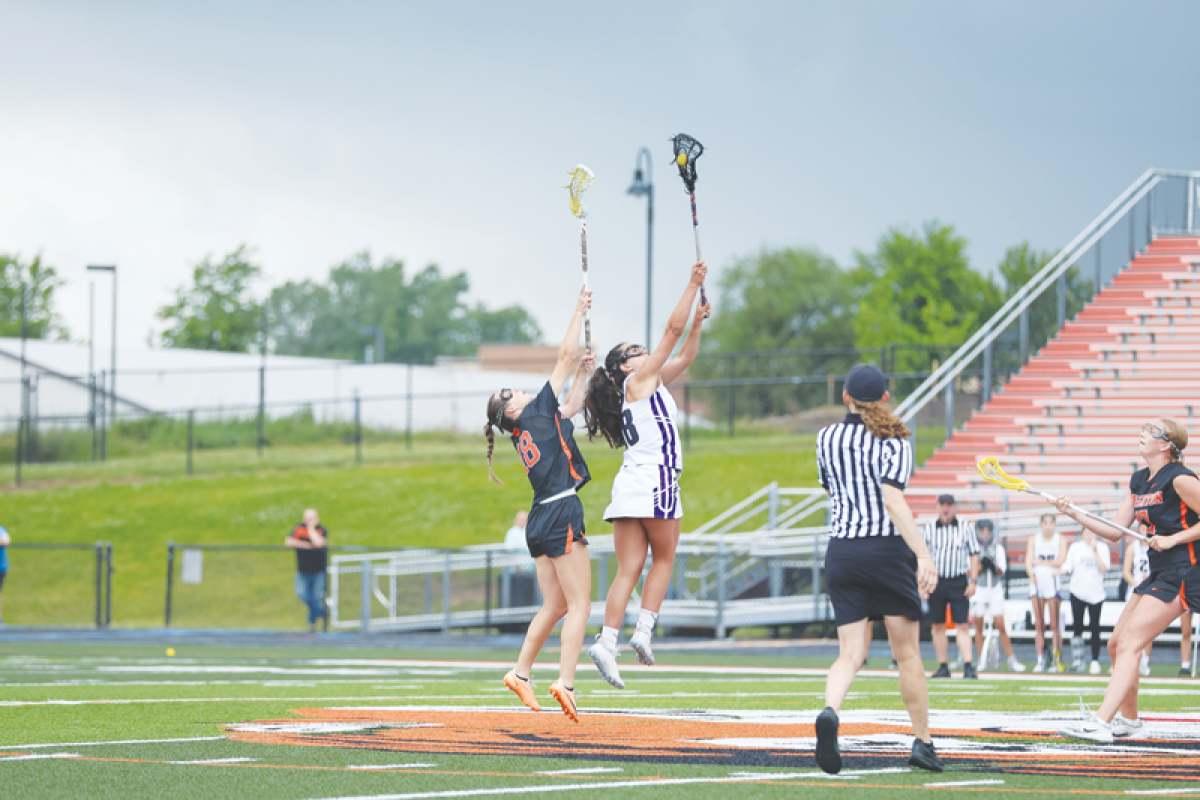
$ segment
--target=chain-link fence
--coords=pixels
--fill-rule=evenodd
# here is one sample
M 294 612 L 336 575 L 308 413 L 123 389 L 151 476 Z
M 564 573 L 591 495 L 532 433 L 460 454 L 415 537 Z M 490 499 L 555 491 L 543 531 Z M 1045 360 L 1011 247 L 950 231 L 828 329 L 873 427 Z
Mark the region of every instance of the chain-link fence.
M 112 620 L 113 545 L 107 541 L 91 544 L 50 544 L 18 542 L 8 545 L 9 566 L 0 597 L 3 601 L 3 617 L 5 624 L 36 627 L 107 627 Z
M 166 554 L 166 584 L 164 608 L 164 623 L 167 627 L 190 628 L 247 628 L 284 630 L 305 627 L 307 609 L 296 593 L 297 551 L 283 546 L 189 544 L 168 542 Z M 369 548 L 349 546 L 329 546 L 329 553 L 369 552 Z M 328 629 L 328 614 L 322 623 Z

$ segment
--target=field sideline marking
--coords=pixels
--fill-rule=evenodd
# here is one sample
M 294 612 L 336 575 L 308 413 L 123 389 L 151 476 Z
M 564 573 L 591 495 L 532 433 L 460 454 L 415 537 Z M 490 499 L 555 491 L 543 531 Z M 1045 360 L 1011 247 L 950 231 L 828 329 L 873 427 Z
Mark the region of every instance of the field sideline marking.
M 592 774 L 606 773 L 623 772 L 623 768 L 615 767 L 597 767 L 595 768 L 582 768 L 576 769 L 554 770 L 537 771 L 533 774 L 540 775 L 569 775 Z
M 986 780 L 924 783 L 924 788 L 942 788 L 972 786 L 995 785 L 1001 785 L 1005 784 L 1005 780 Z
M 18 750 L 42 748 L 95 746 L 130 744 L 150 744 L 207 741 L 226 740 L 225 736 L 211 736 L 209 737 L 173 738 L 163 739 L 135 740 L 123 740 L 92 742 L 62 743 L 15 745 L 0 745 L 0 749 L 9 749 Z

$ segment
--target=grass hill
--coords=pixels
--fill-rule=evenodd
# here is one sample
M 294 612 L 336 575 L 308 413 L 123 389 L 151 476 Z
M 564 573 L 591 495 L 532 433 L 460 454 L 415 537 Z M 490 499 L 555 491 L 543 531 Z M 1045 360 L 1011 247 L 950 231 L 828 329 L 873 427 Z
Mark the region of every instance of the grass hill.
M 424 442 L 410 453 L 398 447 L 370 452 L 365 467 L 346 467 L 346 446 L 274 447 L 261 462 L 252 447 L 209 454 L 200 476 L 163 476 L 161 455 L 111 460 L 95 470 L 79 466 L 36 478 L 34 484 L 0 494 L 0 524 L 8 528 L 16 542 L 73 543 L 111 541 L 114 547 L 113 624 L 120 627 L 163 624 L 166 543 L 279 545 L 306 506 L 316 507 L 331 533 L 331 543 L 383 547 L 452 547 L 500 541 L 516 510 L 529 507 L 530 493 L 517 458 L 501 444 L 497 449 L 497 471 L 507 488 L 496 487 L 488 480 L 482 437 L 444 437 L 438 443 Z M 816 486 L 813 435 L 736 438 L 697 437 L 686 456 L 682 482 L 686 532 L 774 480 L 785 486 Z M 24 619 L 25 624 L 54 622 L 51 602 L 55 596 L 90 598 L 91 567 L 86 553 L 79 558 L 52 551 L 12 550 L 12 572 L 5 588 L 5 617 L 20 625 L 20 597 L 37 595 L 50 619 Z M 621 456 L 620 452 L 585 442 L 581 446 L 594 478 L 583 494 L 589 534 L 611 533 L 601 518 Z M 283 595 L 290 595 L 290 572 L 282 576 Z

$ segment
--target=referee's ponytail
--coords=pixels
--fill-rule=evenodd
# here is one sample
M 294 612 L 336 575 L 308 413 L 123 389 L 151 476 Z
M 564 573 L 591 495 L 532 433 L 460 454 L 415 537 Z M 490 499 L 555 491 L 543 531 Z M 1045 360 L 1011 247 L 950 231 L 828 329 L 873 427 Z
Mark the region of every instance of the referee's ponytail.
M 878 401 L 870 402 L 858 400 L 852 400 L 861 415 L 865 425 L 876 438 L 883 440 L 894 438 L 907 438 L 911 435 L 911 431 L 901 419 L 894 415 L 884 401 Z

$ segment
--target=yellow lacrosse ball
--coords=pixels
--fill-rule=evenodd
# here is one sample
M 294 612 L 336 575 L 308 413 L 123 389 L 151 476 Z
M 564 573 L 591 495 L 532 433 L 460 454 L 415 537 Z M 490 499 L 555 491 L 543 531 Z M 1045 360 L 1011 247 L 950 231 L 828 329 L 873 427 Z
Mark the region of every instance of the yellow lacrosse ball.
M 168 657 L 172 657 L 176 655 L 174 648 L 167 648 L 166 650 L 166 654 Z
M 687 153 L 680 153 L 676 159 L 676 163 L 680 166 L 686 166 L 688 159 Z

